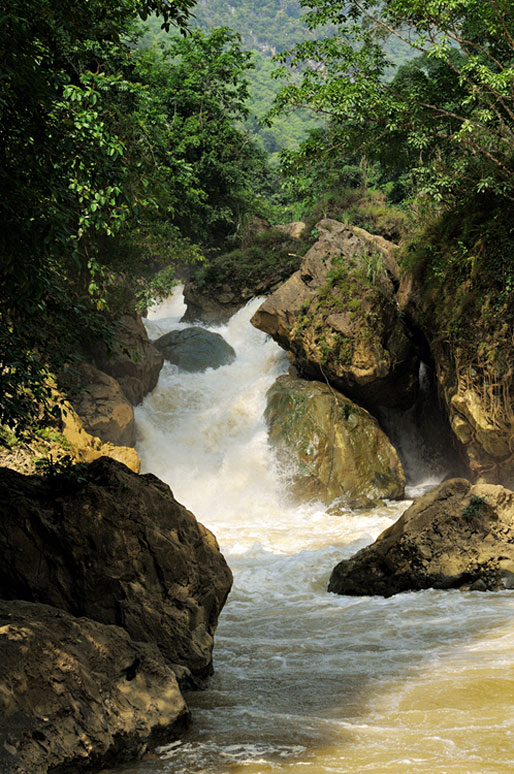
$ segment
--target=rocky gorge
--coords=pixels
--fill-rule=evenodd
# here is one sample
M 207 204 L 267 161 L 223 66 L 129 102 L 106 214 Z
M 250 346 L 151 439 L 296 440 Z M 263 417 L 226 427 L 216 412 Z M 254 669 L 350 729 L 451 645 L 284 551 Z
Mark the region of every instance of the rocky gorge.
M 241 367 L 242 344 L 196 326 L 158 332 L 152 345 L 138 320 L 124 322 L 123 337 L 113 355 L 98 349 L 78 368 L 78 385 L 63 413 L 62 428 L 78 464 L 43 479 L 1 470 L 4 509 L 0 542 L 5 562 L 0 575 L 3 708 L 5 724 L 0 755 L 0 771 L 37 774 L 44 753 L 48 773 L 101 769 L 137 757 L 184 732 L 190 716 L 181 690 L 204 685 L 211 670 L 213 635 L 231 584 L 231 574 L 213 535 L 177 502 L 166 484 L 153 475 L 136 475 L 140 462 L 135 450 L 134 408 L 155 386 L 165 358 L 169 373 L 202 380 L 212 372 Z M 414 281 L 399 270 L 396 245 L 356 228 L 326 218 L 317 224 L 318 237 L 295 272 L 253 311 L 252 325 L 270 335 L 289 353 L 290 370 L 268 384 L 264 409 L 267 435 L 282 495 L 301 512 L 324 505 L 327 519 L 385 508 L 405 496 L 405 450 L 394 446 L 387 422 L 424 407 L 419 364 L 427 362 L 439 390 L 450 365 L 437 361 L 427 333 L 413 313 Z M 476 405 L 472 436 L 456 432 L 460 393 L 440 391 L 439 421 L 445 435 L 428 442 L 429 453 L 448 443 L 471 481 L 453 478 L 419 499 L 370 545 L 333 568 L 328 590 L 341 595 L 389 595 L 428 588 L 481 591 L 511 589 L 513 572 L 514 505 L 511 492 L 499 483 L 510 469 L 504 447 L 480 426 Z M 233 401 L 236 412 L 216 430 L 216 416 L 211 416 L 203 429 L 206 447 L 220 445 L 220 433 L 231 438 L 248 410 L 239 397 Z M 164 480 L 188 478 L 177 459 L 163 462 Z M 212 494 L 206 484 L 209 507 L 232 497 L 228 489 Z M 485 455 L 495 451 L 499 462 L 485 471 Z M 235 486 L 251 476 L 248 470 L 234 477 Z M 193 381 L 177 392 L 194 392 Z M 247 499 L 258 499 L 247 482 Z M 209 403 L 208 393 L 192 401 Z
M 336 417 L 339 413 L 346 423 L 366 412 L 380 433 L 380 425 L 398 442 L 400 435 L 397 425 L 413 415 L 429 454 L 447 459 L 446 468 L 466 476 L 478 486 L 487 483 L 511 487 L 512 412 L 509 373 L 484 372 L 482 348 L 467 354 L 467 364 L 463 366 L 464 350 L 445 346 L 439 326 L 438 300 L 430 286 L 423 285 L 420 274 L 400 266 L 398 246 L 377 235 L 329 218 L 316 223 L 317 240 L 307 251 L 297 271 L 270 294 L 252 317 L 252 323 L 275 339 L 288 352 L 294 376 L 281 378 L 268 394 L 267 416 L 270 441 L 277 449 L 279 464 L 287 471 L 295 497 L 320 498 L 328 503 L 342 496 L 348 504 L 369 504 L 375 497 L 402 497 L 404 473 L 398 460 L 379 472 L 366 469 L 369 460 L 382 463 L 390 452 L 367 449 L 364 429 L 352 434 L 360 448 L 344 446 Z M 455 576 L 474 577 L 479 587 L 490 588 L 490 558 Z M 420 395 L 420 366 L 432 373 L 431 394 Z M 406 582 L 405 588 L 423 588 L 436 584 L 427 569 L 425 580 Z M 465 525 L 477 547 L 482 540 L 482 530 Z M 351 470 L 359 471 L 367 483 L 363 487 L 351 479 Z M 410 463 L 400 443 L 397 450 L 406 466 Z M 362 584 L 362 593 L 374 587 L 371 580 Z M 512 504 L 506 506 L 509 518 L 514 519 Z M 379 480 L 385 486 L 370 493 Z M 331 583 L 331 590 L 344 587 Z M 460 549 L 447 547 L 451 554 Z M 320 417 L 327 425 L 322 431 Z

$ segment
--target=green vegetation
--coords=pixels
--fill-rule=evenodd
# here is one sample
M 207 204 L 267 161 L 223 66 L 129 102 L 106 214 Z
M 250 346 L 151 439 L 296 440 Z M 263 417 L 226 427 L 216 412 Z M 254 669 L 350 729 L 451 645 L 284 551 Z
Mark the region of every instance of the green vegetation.
M 150 290 L 165 293 L 171 282 L 170 261 L 197 259 L 206 247 L 219 246 L 259 206 L 258 187 L 264 157 L 239 126 L 247 113 L 249 54 L 241 50 L 237 35 L 225 29 L 171 38 L 167 51 L 141 50 L 137 47 L 136 19 L 156 10 L 165 26 L 185 24 L 191 0 L 169 4 L 161 0 L 128 0 L 112 5 L 99 0 L 60 2 L 56 0 L 14 0 L 0 18 L 1 81 L 0 160 L 2 190 L 11 194 L 1 199 L 0 336 L 0 422 L 10 427 L 28 427 L 36 419 L 52 388 L 50 374 L 78 357 L 82 339 L 110 338 L 113 320 L 121 310 L 133 308 L 138 296 L 148 298 L 148 282 L 159 268 L 163 271 Z
M 297 46 L 292 56 L 283 55 L 283 60 L 303 69 L 300 82 L 291 81 L 278 98 L 276 112 L 307 106 L 330 119 L 334 154 L 365 153 L 368 158 L 377 160 L 393 174 L 408 170 L 418 193 L 428 195 L 433 199 L 459 200 L 468 191 L 490 191 L 509 199 L 514 198 L 512 163 L 514 151 L 512 83 L 514 79 L 513 46 L 514 21 L 509 0 L 454 0 L 446 4 L 435 0 L 419 3 L 415 0 L 392 0 L 386 4 L 372 0 L 312 0 L 307 22 L 312 29 L 330 23 L 337 27 L 336 35 L 317 41 L 307 41 Z M 420 56 L 400 69 L 392 81 L 387 78 L 392 62 L 383 41 L 393 38 L 407 42 Z
M 492 401 L 502 393 L 501 380 L 510 374 L 511 342 L 504 329 L 513 320 L 514 246 L 511 211 L 514 194 L 514 17 L 509 0 L 453 0 L 444 4 L 436 0 L 392 0 L 386 4 L 372 0 L 312 0 L 307 22 L 313 30 L 330 23 L 338 29 L 335 35 L 300 43 L 292 53 L 281 56 L 294 69 L 289 83 L 280 94 L 271 113 L 282 115 L 306 106 L 325 118 L 328 124 L 314 133 L 298 151 L 286 154 L 286 163 L 306 190 L 316 190 L 315 212 L 336 213 L 338 195 L 345 201 L 337 216 L 393 239 L 411 234 L 401 257 L 406 268 L 415 272 L 425 295 L 426 328 L 432 341 L 450 351 L 458 369 L 468 369 L 470 383 L 474 382 L 473 369 L 482 374 Z M 371 203 L 357 206 L 341 193 L 345 184 L 353 197 L 363 184 L 382 192 L 400 205 L 389 226 L 390 206 L 367 191 Z M 388 48 L 392 39 L 408 44 L 417 57 L 404 65 L 391 78 L 393 59 Z M 322 180 L 331 181 L 323 193 Z M 510 400 L 504 389 L 501 400 Z M 301 80 L 294 74 L 301 67 Z
M 456 354 L 456 360 L 495 370 L 495 387 L 510 370 L 511 346 L 503 332 L 514 318 L 514 237 L 510 211 L 514 197 L 514 20 L 510 0 L 389 0 L 309 0 L 309 5 L 291 0 L 264 0 L 250 7 L 221 0 L 201 1 L 195 10 L 197 28 L 186 36 L 171 34 L 187 24 L 193 0 L 124 0 L 113 5 L 100 0 L 13 0 L 0 17 L 0 185 L 11 194 L 1 200 L 0 339 L 1 443 L 12 443 L 11 430 L 31 426 L 41 413 L 52 388 L 52 374 L 79 357 L 84 336 L 109 341 L 117 314 L 165 295 L 174 282 L 174 265 L 208 258 L 195 275 L 199 287 L 259 288 L 289 276 L 316 235 L 315 224 L 323 217 L 334 217 L 403 244 L 403 267 L 414 272 L 430 301 L 425 308 L 433 338 Z M 298 324 L 314 314 L 321 341 L 324 314 L 359 303 L 336 271 L 314 310 L 306 309 Z M 304 218 L 309 236 L 300 243 L 275 230 L 247 238 L 257 214 L 274 223 Z M 287 82 L 269 112 L 274 125 L 261 125 L 281 82 L 271 77 L 273 53 L 278 53 Z M 351 345 L 342 334 L 329 345 L 344 360 L 351 356 Z M 380 276 L 381 268 L 371 256 L 365 267 L 369 280 Z M 282 172 L 266 164 L 282 155 Z M 309 8 L 304 25 L 301 5 Z
M 483 507 L 487 505 L 487 504 L 484 498 L 476 495 L 472 495 L 468 504 L 463 510 L 462 514 L 465 519 L 472 520 L 481 515 Z
M 226 284 L 235 292 L 245 289 L 253 290 L 260 288 L 259 292 L 264 292 L 272 284 L 277 284 L 287 278 L 299 267 L 302 257 L 313 241 L 308 239 L 297 240 L 278 230 L 272 229 L 253 235 L 250 245 L 235 249 L 229 252 L 216 255 L 199 267 L 195 273 L 195 285 L 201 290 Z

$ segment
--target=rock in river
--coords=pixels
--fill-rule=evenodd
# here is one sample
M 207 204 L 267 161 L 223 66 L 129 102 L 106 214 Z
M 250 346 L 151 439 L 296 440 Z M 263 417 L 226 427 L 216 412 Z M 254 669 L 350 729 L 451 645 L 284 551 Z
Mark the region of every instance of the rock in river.
M 284 348 L 292 353 L 295 365 L 302 375 L 319 380 L 327 379 L 335 387 L 353 400 L 374 412 L 380 407 L 407 407 L 415 402 L 418 386 L 419 359 L 409 333 L 398 311 L 395 297 L 398 269 L 395 258 L 396 246 L 379 237 L 331 219 L 324 219 L 315 226 L 320 233 L 319 239 L 304 256 L 300 269 L 264 301 L 251 320 L 254 325 L 270 335 Z
M 167 665 L 156 645 L 133 641 L 123 629 L 76 617 L 50 606 L 17 600 L 0 603 L 0 773 L 9 774 L 75 774 L 117 764 L 143 754 L 146 750 L 176 737 L 188 724 L 189 714 L 172 669 Z
M 193 372 L 203 371 L 208 368 L 216 368 L 233 362 L 236 356 L 234 349 L 230 346 L 220 334 L 212 332 L 200 327 L 192 327 L 184 329 L 169 331 L 154 342 L 155 347 L 162 353 L 166 360 L 178 366 L 181 370 Z
M 425 589 L 430 587 L 443 589 L 464 587 L 479 590 L 496 590 L 514 587 L 514 492 L 497 485 L 483 484 L 472 485 L 466 479 L 451 479 L 419 499 L 401 516 L 399 520 L 380 535 L 375 542 L 335 567 L 330 578 L 329 590 L 340 594 L 389 596 L 403 591 Z
M 293 494 L 301 499 L 319 499 L 326 503 L 339 499 L 350 506 L 366 506 L 382 498 L 399 498 L 403 496 L 405 479 L 401 463 L 395 450 L 376 421 L 368 412 L 323 383 L 303 380 L 292 376 L 280 376 L 268 392 L 265 416 L 268 424 L 270 442 L 276 447 L 279 461 L 293 477 Z
M 69 473 L 42 479 L 35 476 L 28 477 L 7 469 L 0 469 L 0 597 L 49 604 L 75 615 L 123 627 L 135 641 L 156 643 L 168 664 L 177 664 L 200 680 L 212 672 L 211 654 L 217 619 L 231 585 L 231 574 L 214 537 L 194 516 L 175 500 L 168 486 L 152 475 L 139 476 L 114 460 L 103 457 L 86 466 L 75 466 Z

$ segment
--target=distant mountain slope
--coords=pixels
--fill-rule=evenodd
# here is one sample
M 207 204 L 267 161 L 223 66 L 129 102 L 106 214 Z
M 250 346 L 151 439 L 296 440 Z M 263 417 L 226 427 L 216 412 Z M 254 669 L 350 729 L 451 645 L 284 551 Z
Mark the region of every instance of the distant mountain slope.
M 312 33 L 306 26 L 302 18 L 305 12 L 298 0 L 200 0 L 194 10 L 194 24 L 205 30 L 213 27 L 226 26 L 240 33 L 244 48 L 255 51 L 255 70 L 249 72 L 251 83 L 251 116 L 248 122 L 248 127 L 265 150 L 273 156 L 283 148 L 295 148 L 305 139 L 309 131 L 322 123 L 321 119 L 305 111 L 274 121 L 273 127 L 260 126 L 259 121 L 270 108 L 274 98 L 281 86 L 281 82 L 272 78 L 271 73 L 277 68 L 271 59 L 274 55 L 308 39 L 315 39 L 334 32 L 334 28 L 327 28 Z M 397 66 L 412 58 L 412 51 L 401 41 L 393 39 L 388 46 L 392 61 Z M 167 33 L 160 29 L 160 19 L 152 18 L 146 23 L 149 31 L 145 37 L 145 43 L 167 40 Z

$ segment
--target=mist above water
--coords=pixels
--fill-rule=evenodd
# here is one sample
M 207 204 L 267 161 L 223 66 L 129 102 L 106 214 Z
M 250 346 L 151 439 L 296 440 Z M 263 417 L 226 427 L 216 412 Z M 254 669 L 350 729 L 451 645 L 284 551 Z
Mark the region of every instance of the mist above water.
M 161 750 L 161 759 L 127 766 L 118 771 L 178 774 L 266 774 L 297 771 L 313 774 L 352 772 L 456 774 L 512 772 L 514 757 L 514 716 L 512 712 L 514 602 L 509 592 L 493 594 L 428 591 L 398 595 L 390 599 L 341 597 L 325 592 L 333 565 L 368 543 L 400 516 L 409 503 L 389 503 L 373 510 L 330 515 L 320 503 L 294 507 L 286 500 L 267 437 L 263 416 L 266 390 L 289 367 L 284 352 L 248 321 L 258 305 L 257 299 L 217 330 L 236 349 L 235 363 L 198 374 L 182 373 L 166 362 L 157 388 L 136 411 L 139 450 L 144 472 L 153 472 L 169 484 L 176 497 L 216 534 L 223 552 L 234 573 L 234 587 L 219 622 L 214 656 L 215 674 L 207 691 L 187 695 L 195 721 L 187 737 Z M 179 295 L 151 311 L 147 323 L 151 339 L 180 326 L 183 304 Z M 419 470 L 421 483 L 432 471 Z

